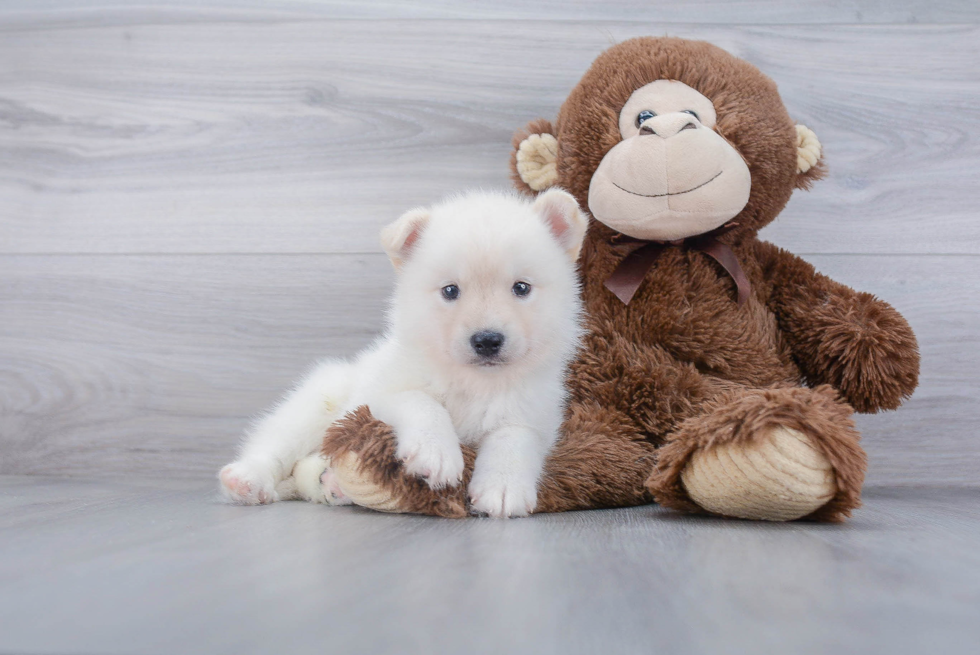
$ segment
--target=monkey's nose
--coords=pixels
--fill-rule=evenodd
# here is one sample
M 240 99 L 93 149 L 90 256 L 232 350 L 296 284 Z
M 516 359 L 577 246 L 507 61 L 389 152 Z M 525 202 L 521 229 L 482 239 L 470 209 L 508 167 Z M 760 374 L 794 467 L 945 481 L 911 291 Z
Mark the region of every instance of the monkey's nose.
M 643 122 L 639 130 L 640 136 L 652 135 L 656 135 L 666 139 L 675 135 L 684 130 L 693 129 L 697 129 L 697 124 L 693 118 L 688 114 L 684 112 L 674 112 L 676 113 L 660 115 L 650 118 Z

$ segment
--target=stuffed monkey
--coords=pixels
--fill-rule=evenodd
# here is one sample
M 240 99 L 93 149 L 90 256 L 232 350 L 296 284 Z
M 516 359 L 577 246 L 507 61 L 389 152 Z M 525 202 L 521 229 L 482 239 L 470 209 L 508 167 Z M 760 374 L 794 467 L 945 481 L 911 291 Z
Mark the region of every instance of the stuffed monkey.
M 795 189 L 806 189 L 824 174 L 820 144 L 812 130 L 791 121 L 773 82 L 755 67 L 708 43 L 669 38 L 636 38 L 603 52 L 564 102 L 555 123 L 537 119 L 515 136 L 512 169 L 516 186 L 531 195 L 554 185 L 570 191 L 593 216 L 580 261 L 589 333 L 569 376 L 570 400 L 562 438 L 552 452 L 539 485 L 537 513 L 657 502 L 671 508 L 751 519 L 840 521 L 859 505 L 866 461 L 851 414 L 897 408 L 916 389 L 919 364 L 917 341 L 905 319 L 887 303 L 829 279 L 792 253 L 757 238 L 758 231 L 777 217 Z M 402 471 L 390 430 L 362 408 L 328 431 L 323 450 L 343 491 L 358 504 L 382 510 L 458 517 L 468 515 L 466 484 L 436 491 Z M 464 453 L 471 472 L 473 452 Z

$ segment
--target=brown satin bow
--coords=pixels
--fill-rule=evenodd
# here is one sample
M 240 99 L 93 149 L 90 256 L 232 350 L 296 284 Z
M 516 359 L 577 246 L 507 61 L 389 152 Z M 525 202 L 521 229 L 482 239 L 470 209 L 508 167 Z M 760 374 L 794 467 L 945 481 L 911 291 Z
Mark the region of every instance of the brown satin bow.
M 647 274 L 661 254 L 669 247 L 675 246 L 691 248 L 707 254 L 722 266 L 735 282 L 738 290 L 738 306 L 742 306 L 749 297 L 751 286 L 731 248 L 717 239 L 718 231 L 674 242 L 646 241 L 618 234 L 610 241 L 615 246 L 626 246 L 631 249 L 603 284 L 627 306 Z M 733 227 L 727 224 L 725 228 Z

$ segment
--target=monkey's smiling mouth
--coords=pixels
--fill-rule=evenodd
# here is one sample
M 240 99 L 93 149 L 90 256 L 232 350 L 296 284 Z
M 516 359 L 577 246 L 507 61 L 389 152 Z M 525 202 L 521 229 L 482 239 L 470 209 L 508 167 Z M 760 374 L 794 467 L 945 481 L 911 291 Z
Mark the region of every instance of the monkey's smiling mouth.
M 696 186 L 686 190 L 672 193 L 652 194 L 652 195 L 637 193 L 624 188 L 614 182 L 611 183 L 621 190 L 632 195 L 650 198 L 681 195 L 692 192 L 705 186 L 719 177 L 724 171 L 723 169 L 706 181 Z

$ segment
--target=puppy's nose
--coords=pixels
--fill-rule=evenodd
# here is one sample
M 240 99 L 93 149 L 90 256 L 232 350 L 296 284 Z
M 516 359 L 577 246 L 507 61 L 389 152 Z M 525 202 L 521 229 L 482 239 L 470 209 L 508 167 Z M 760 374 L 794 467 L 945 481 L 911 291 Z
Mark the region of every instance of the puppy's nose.
M 470 341 L 473 349 L 478 356 L 486 358 L 492 357 L 497 355 L 505 339 L 504 335 L 498 332 L 488 331 L 482 331 L 473 334 Z

